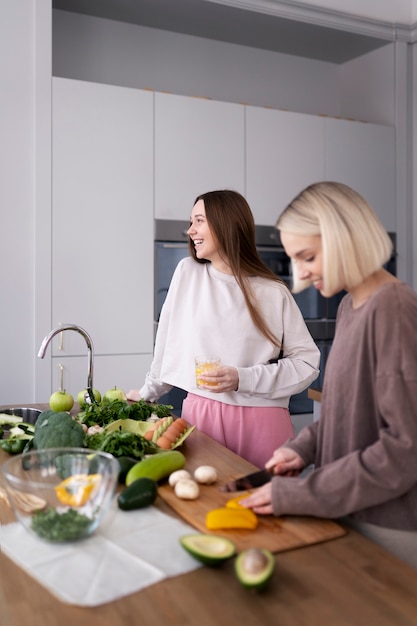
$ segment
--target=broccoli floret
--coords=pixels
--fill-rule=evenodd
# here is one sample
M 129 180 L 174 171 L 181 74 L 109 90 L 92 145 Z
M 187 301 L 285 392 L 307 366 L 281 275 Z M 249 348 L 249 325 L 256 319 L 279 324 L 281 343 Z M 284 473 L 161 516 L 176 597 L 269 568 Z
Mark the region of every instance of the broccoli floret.
M 33 440 L 33 447 L 37 449 L 57 447 L 84 447 L 84 431 L 80 423 L 76 422 L 67 412 L 55 412 L 47 410 L 40 414 L 36 422 Z

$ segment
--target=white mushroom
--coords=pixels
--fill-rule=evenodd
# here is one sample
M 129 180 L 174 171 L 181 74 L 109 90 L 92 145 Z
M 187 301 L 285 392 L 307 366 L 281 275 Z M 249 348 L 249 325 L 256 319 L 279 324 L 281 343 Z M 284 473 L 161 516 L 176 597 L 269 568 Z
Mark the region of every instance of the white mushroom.
M 212 484 L 217 481 L 217 477 L 218 478 L 216 469 L 214 467 L 206 465 L 207 466 L 201 466 L 197 468 L 194 472 L 194 477 L 197 482 L 204 484 Z
M 199 486 L 194 480 L 190 479 L 184 479 L 177 482 L 175 486 L 175 493 L 178 498 L 188 500 L 193 500 L 199 498 Z
M 99 425 L 95 424 L 96 425 L 93 425 L 88 428 L 87 433 L 88 435 L 92 435 L 103 432 L 104 428 Z
M 168 480 L 169 484 L 171 487 L 175 487 L 175 486 L 179 480 L 191 479 L 191 474 L 186 470 L 180 469 L 182 470 L 177 470 L 171 473 Z

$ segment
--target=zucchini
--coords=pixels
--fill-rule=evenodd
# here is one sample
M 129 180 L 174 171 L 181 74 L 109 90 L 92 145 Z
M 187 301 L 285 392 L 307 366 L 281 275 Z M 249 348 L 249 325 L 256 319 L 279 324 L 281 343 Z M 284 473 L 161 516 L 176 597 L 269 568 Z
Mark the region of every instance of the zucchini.
M 143 508 L 149 506 L 154 503 L 157 495 L 157 483 L 151 479 L 146 477 L 143 477 L 136 480 L 129 486 L 124 489 L 118 496 L 118 505 L 120 509 L 127 511 Z
M 174 471 L 181 469 L 185 466 L 185 456 L 177 450 L 168 450 L 163 452 L 153 454 L 136 463 L 128 472 L 126 476 L 126 485 L 128 486 L 138 479 L 144 477 L 149 478 L 157 482 L 168 476 Z

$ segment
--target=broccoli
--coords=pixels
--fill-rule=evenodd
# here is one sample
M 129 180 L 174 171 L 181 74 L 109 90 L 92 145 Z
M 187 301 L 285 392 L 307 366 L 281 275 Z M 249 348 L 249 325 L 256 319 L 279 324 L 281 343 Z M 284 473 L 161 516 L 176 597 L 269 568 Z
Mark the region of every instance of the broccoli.
M 33 440 L 33 447 L 37 449 L 57 447 L 84 447 L 85 434 L 82 425 L 76 421 L 67 412 L 55 412 L 47 410 L 41 413 L 36 421 Z

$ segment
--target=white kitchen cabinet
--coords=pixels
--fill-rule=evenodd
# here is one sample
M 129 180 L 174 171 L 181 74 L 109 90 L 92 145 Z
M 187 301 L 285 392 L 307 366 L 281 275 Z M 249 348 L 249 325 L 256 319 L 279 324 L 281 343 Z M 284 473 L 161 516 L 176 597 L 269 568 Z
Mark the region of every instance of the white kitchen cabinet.
M 119 387 L 127 391 L 131 389 L 137 389 L 142 385 L 152 360 L 151 355 L 99 355 L 94 358 L 93 381 L 93 386 L 103 394 L 109 389 L 115 386 Z M 61 383 L 61 366 L 63 384 L 64 388 L 76 398 L 77 393 L 86 387 L 88 376 L 88 360 L 86 351 L 85 356 L 69 357 L 52 357 L 52 390 L 57 390 Z
M 321 117 L 258 107 L 246 106 L 246 196 L 258 224 L 273 225 L 286 205 L 307 185 L 323 179 L 324 173 L 324 121 Z
M 224 188 L 233 189 L 244 194 L 244 105 L 162 93 L 155 93 L 155 217 L 161 219 L 171 219 L 188 220 L 195 198 L 199 195 L 208 191 Z
M 342 182 L 352 187 L 362 195 L 372 205 L 387 231 L 396 231 L 395 184 L 395 131 L 394 127 L 359 122 L 355 121 L 325 118 L 325 176 L 327 180 L 333 180 Z
M 153 349 L 153 95 L 149 92 L 66 79 L 53 78 L 53 175 L 52 246 L 52 313 L 53 327 L 67 323 L 81 325 L 90 335 L 94 344 L 98 373 L 101 361 L 106 363 L 103 384 L 126 386 L 128 372 L 143 359 L 148 367 Z M 65 359 L 67 376 L 76 380 L 71 390 L 87 383 L 87 347 L 80 335 L 72 331 L 67 331 L 54 338 L 52 350 L 54 356 L 53 379 L 56 386 L 58 368 L 55 359 Z M 145 371 L 143 366 L 132 373 L 139 384 Z

